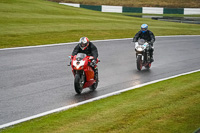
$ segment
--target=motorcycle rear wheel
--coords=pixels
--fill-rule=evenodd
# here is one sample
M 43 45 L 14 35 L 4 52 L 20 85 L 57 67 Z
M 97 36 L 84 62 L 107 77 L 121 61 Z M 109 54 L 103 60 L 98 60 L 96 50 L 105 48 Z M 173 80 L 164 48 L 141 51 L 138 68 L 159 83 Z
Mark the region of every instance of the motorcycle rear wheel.
M 98 85 L 98 81 L 96 81 L 93 85 L 89 87 L 91 91 L 97 90 L 96 89 Z
M 137 56 L 137 68 L 140 72 L 142 68 L 142 58 L 139 54 L 139 56 Z
M 151 63 L 150 63 L 146 66 L 145 67 L 146 69 L 150 69 L 151 65 Z
M 74 82 L 74 86 L 76 93 L 81 94 L 81 93 L 83 89 L 83 85 L 84 85 L 83 81 L 81 81 L 81 75 L 80 74 L 76 74 L 75 77 Z

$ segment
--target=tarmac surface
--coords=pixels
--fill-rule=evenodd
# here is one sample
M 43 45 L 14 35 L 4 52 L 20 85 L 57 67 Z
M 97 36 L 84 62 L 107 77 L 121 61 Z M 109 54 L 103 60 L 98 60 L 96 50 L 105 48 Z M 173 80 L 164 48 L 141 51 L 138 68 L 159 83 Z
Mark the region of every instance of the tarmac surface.
M 143 18 L 149 18 L 154 20 L 167 21 L 172 22 L 185 23 L 196 24 L 200 24 L 200 17 L 175 17 L 161 16 L 157 16 L 143 15 L 125 15 L 128 16 Z
M 91 41 L 97 46 L 99 53 L 99 58 L 102 62 L 98 63 L 100 81 L 96 91 L 92 92 L 86 87 L 81 95 L 77 95 L 74 89 L 74 84 L 73 86 L 74 78 L 70 67 L 66 65 L 70 62 L 67 56 L 71 55 L 73 49 L 76 45 L 75 43 L 63 45 L 46 47 L 35 47 L 29 48 L 0 50 L 0 125 L 24 118 L 51 110 L 76 103 L 106 94 L 144 83 L 175 75 L 200 69 L 200 36 L 170 36 L 168 37 L 156 37 L 156 41 L 154 44 L 154 61 L 150 70 L 142 69 L 142 71 L 138 71 L 136 67 L 136 60 L 134 48 L 134 44 L 131 43 L 132 39 L 113 40 L 101 41 Z

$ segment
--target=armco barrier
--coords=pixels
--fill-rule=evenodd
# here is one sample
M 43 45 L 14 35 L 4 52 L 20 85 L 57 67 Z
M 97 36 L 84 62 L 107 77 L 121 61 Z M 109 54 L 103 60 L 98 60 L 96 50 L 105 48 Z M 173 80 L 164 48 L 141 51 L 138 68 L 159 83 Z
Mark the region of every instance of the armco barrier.
M 60 3 L 58 4 L 63 4 L 64 5 L 76 7 L 80 7 L 80 4 L 68 3 Z
M 80 5 L 81 8 L 84 8 L 92 10 L 101 11 L 102 11 L 102 6 L 98 6 L 86 5 Z
M 102 12 L 111 12 L 122 13 L 122 6 L 110 6 L 102 5 Z
M 88 9 L 93 10 L 104 12 L 109 12 L 122 13 L 126 12 L 133 13 L 137 13 L 154 14 L 180 14 L 189 15 L 196 14 L 194 15 L 200 14 L 200 8 L 170 8 L 154 7 L 137 7 L 139 8 L 133 7 L 129 7 L 115 6 L 99 5 L 101 6 L 90 5 L 86 5 L 70 3 L 58 3 L 61 4 L 76 7 L 84 8 Z
M 182 8 L 164 8 L 164 14 L 184 14 L 184 9 Z
M 142 10 L 143 8 L 143 12 L 141 13 L 150 14 L 163 14 L 163 8 L 157 7 L 143 7 Z
M 128 7 L 123 7 L 122 13 L 123 12 L 129 12 L 132 13 L 130 12 L 137 13 L 142 13 L 142 8 Z
M 200 8 L 184 8 L 184 13 L 185 15 L 192 14 L 200 14 Z

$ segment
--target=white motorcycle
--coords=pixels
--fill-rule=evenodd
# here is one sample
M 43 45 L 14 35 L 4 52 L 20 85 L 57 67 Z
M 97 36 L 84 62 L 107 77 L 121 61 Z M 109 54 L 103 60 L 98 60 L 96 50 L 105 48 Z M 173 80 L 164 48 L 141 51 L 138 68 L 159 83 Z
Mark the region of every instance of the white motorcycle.
M 137 68 L 140 72 L 141 71 L 143 66 L 147 69 L 149 69 L 151 66 L 152 61 L 151 63 L 150 52 L 149 53 L 150 48 L 150 45 L 143 39 L 139 39 L 138 42 L 135 43 L 136 58 L 137 60 L 136 59 L 137 64 Z

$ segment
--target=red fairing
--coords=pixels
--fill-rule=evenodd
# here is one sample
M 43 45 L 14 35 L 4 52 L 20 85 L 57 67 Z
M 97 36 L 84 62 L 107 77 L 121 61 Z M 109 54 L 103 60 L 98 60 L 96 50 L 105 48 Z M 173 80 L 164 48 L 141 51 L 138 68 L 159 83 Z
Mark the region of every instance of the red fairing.
M 85 77 L 85 82 L 83 86 L 83 88 L 89 87 L 93 85 L 96 80 L 94 80 L 94 71 L 90 65 L 89 65 L 91 61 L 90 58 L 91 60 L 91 56 L 86 56 L 82 59 L 78 59 L 77 56 L 76 54 L 75 56 L 70 59 L 72 59 L 71 63 L 72 71 L 75 77 L 76 73 L 84 73 Z M 100 62 L 99 61 L 98 58 L 96 63 Z

